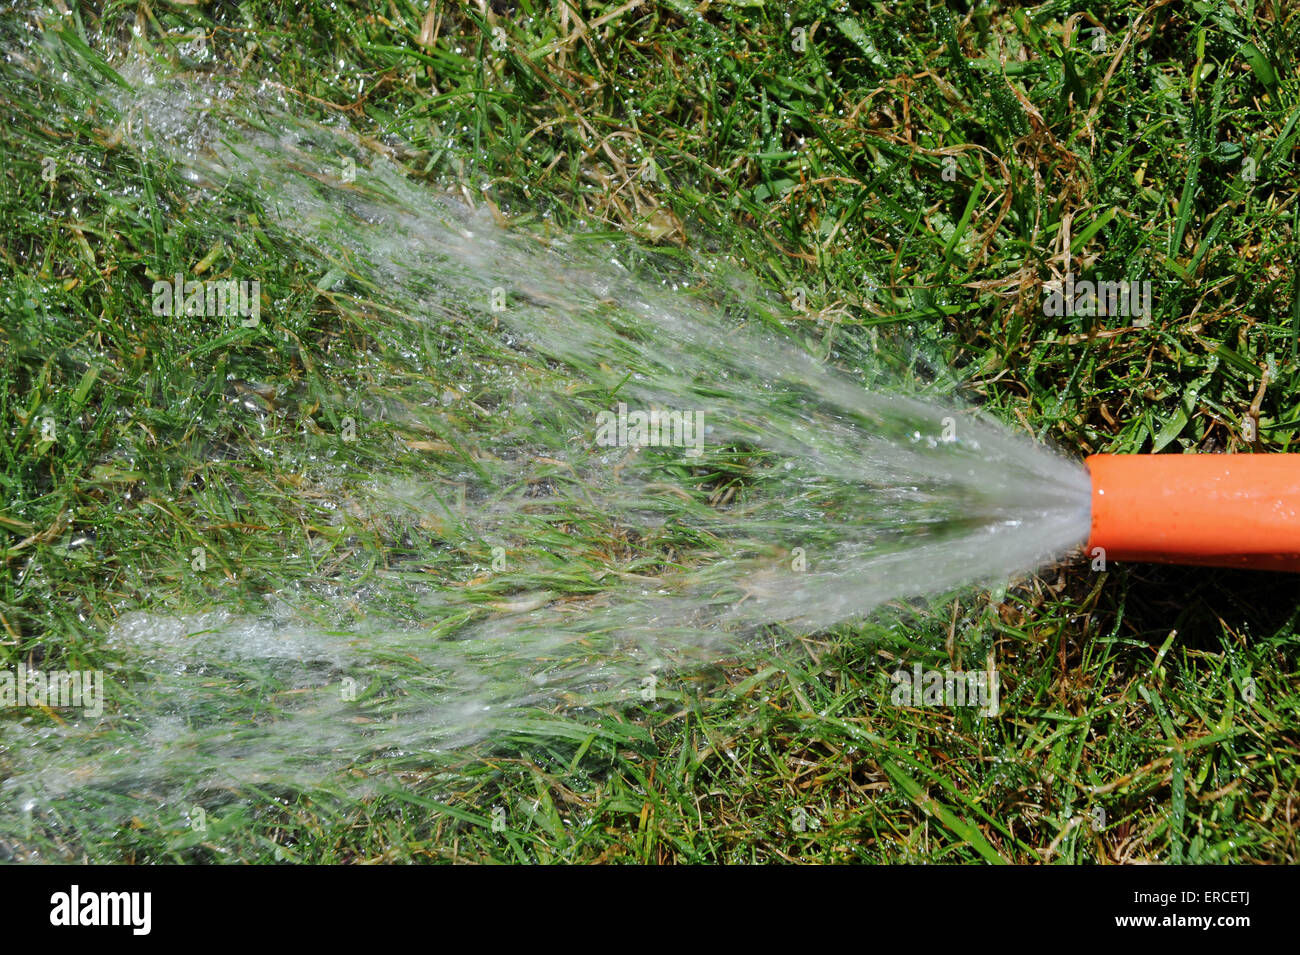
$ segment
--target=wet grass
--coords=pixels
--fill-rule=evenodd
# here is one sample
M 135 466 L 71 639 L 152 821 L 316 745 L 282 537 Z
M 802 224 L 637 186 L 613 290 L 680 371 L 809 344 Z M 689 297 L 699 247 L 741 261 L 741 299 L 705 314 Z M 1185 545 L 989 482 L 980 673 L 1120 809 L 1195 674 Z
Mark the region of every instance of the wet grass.
M 542 585 L 580 607 L 621 575 L 709 561 L 709 542 L 671 528 L 651 538 L 582 512 L 537 514 L 503 528 L 510 569 L 493 571 L 493 540 L 457 522 L 358 506 L 371 490 L 338 477 L 381 469 L 452 501 L 478 480 L 517 487 L 571 479 L 541 454 L 502 463 L 490 448 L 563 446 L 564 429 L 519 407 L 518 391 L 561 374 L 547 362 L 451 316 L 433 332 L 286 236 L 264 225 L 270 196 L 209 197 L 164 162 L 125 148 L 84 83 L 59 81 L 60 60 L 75 77 L 130 48 L 179 70 L 215 71 L 281 87 L 295 107 L 324 121 L 341 116 L 416 177 L 489 203 L 519 228 L 635 238 L 628 259 L 689 278 L 694 248 L 732 257 L 784 298 L 827 349 L 911 341 L 1003 421 L 1074 451 L 1293 452 L 1297 433 L 1297 143 L 1300 139 L 1295 13 L 1263 3 L 1248 17 L 1227 4 L 982 6 L 970 13 L 905 2 L 847 11 L 829 3 L 705 7 L 673 2 L 569 6 L 246 2 L 197 5 L 83 5 L 2 16 L 0 224 L 0 485 L 0 665 L 107 670 L 121 661 L 104 637 L 122 612 L 265 607 L 269 594 L 338 627 L 366 614 L 452 627 L 459 613 Z M 1296 862 L 1297 591 L 1292 577 L 1115 565 L 1100 574 L 1082 560 L 999 591 L 892 608 L 878 619 L 821 633 L 775 633 L 766 651 L 666 679 L 653 701 L 608 700 L 586 713 L 556 712 L 459 752 L 413 754 L 354 767 L 374 783 L 368 792 L 249 783 L 213 790 L 194 807 L 143 803 L 126 788 L 48 803 L 0 836 L 6 857 L 137 861 L 451 861 Z M 148 313 L 152 279 L 174 274 L 260 277 L 265 305 L 261 328 Z M 992 651 L 1002 680 L 1001 715 L 890 705 L 896 665 L 979 667 Z M 1152 282 L 1149 323 L 1113 316 L 1043 314 L 1044 281 L 1085 278 Z M 49 709 L 0 714 L 0 776 L 23 741 L 62 717 Z M 744 483 L 749 463 L 740 448 L 731 467 L 698 476 L 685 510 Z M 131 733 L 129 689 L 114 683 L 103 733 Z M 457 606 L 423 617 L 419 581 L 461 593 Z M 413 586 L 368 603 L 367 582 L 406 573 Z M 225 669 L 209 692 L 247 693 L 247 676 Z M 34 31 L 57 31 L 32 71 Z M 899 376 L 926 374 L 902 358 Z

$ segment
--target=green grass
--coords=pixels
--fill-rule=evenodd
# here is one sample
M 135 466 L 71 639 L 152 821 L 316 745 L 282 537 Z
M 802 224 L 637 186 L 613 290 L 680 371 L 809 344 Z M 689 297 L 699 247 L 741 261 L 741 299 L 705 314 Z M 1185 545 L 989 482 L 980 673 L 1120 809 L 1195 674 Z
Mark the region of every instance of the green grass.
M 908 340 L 957 374 L 965 394 L 1011 425 L 1075 452 L 1292 452 L 1300 429 L 1297 272 L 1297 14 L 1272 4 L 1096 5 L 981 6 L 965 13 L 909 2 L 842 7 L 828 2 L 547 6 L 372 4 L 243 2 L 72 4 L 43 56 L 81 72 L 130 48 L 172 66 L 279 84 L 304 115 L 346 120 L 418 177 L 445 188 L 464 181 L 522 228 L 634 236 L 649 266 L 690 271 L 683 247 L 733 258 L 783 297 L 801 288 L 823 344 Z M 104 861 L 454 861 L 1297 862 L 1297 591 L 1292 576 L 1126 566 L 1098 574 L 1081 560 L 1001 591 L 907 606 L 826 633 L 788 633 L 759 654 L 673 675 L 653 703 L 607 702 L 583 719 L 564 713 L 455 753 L 410 757 L 366 795 L 260 786 L 211 796 L 205 832 L 121 792 L 50 806 L 22 831 L 0 832 L 0 855 Z M 319 460 L 411 478 L 454 500 L 457 472 L 506 435 L 541 448 L 564 444 L 564 432 L 512 408 L 513 387 L 558 376 L 554 367 L 462 322 L 431 332 L 369 290 L 331 288 L 330 265 L 265 225 L 264 196 L 204 197 L 174 169 L 122 146 L 81 83 L 34 75 L 19 57 L 0 64 L 0 423 L 1 667 L 113 668 L 122 658 L 103 638 L 121 612 L 263 607 L 265 595 L 299 592 L 299 610 L 318 614 L 383 571 L 456 582 L 470 608 L 540 585 L 575 601 L 601 595 L 608 570 L 636 573 L 708 560 L 707 541 L 630 535 L 588 514 L 539 516 L 509 542 L 513 573 L 487 575 L 492 543 L 447 524 L 419 528 L 329 506 L 365 490 L 325 484 Z M 207 318 L 155 319 L 144 306 L 152 279 L 204 263 L 212 275 L 257 274 L 274 312 L 265 327 L 214 334 Z M 888 706 L 892 661 L 980 663 L 992 648 L 1003 680 L 1002 716 Z M 1043 282 L 1064 273 L 1067 247 L 1076 277 L 1152 281 L 1150 325 L 1109 317 L 1043 315 Z M 19 726 L 54 722 L 57 713 L 0 712 L 0 779 Z M 35 16 L 4 13 L 0 33 L 7 52 L 29 48 Z M 416 590 L 379 609 L 344 604 L 340 614 L 419 615 Z M 539 461 L 500 470 L 517 482 L 565 480 L 561 470 Z M 711 478 L 709 494 L 745 479 L 744 456 Z M 1092 50 L 1091 25 L 1106 27 L 1106 52 Z M 355 419 L 358 441 L 339 443 L 344 417 Z M 209 569 L 192 573 L 194 547 L 204 548 Z M 462 396 L 435 411 L 429 396 Z

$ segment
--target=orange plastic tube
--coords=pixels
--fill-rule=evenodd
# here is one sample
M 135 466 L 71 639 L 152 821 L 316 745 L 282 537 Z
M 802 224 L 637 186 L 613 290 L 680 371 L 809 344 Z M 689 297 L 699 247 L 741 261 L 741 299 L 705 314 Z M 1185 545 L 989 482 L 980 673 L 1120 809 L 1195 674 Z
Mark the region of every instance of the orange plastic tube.
M 1097 454 L 1085 459 L 1092 479 L 1091 530 L 1086 553 L 1095 559 L 1101 547 L 1106 561 L 1138 561 L 1265 569 L 1300 572 L 1300 454 L 1185 454 L 1119 455 Z

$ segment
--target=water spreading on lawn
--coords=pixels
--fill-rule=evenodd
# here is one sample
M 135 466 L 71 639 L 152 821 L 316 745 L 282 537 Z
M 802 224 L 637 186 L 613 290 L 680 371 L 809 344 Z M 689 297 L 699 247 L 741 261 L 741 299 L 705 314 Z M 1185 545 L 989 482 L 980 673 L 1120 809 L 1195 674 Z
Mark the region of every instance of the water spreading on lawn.
M 118 64 L 130 88 L 106 86 L 99 109 L 146 166 L 176 165 L 193 185 L 187 214 L 220 217 L 254 206 L 267 232 L 287 237 L 320 269 L 319 292 L 383 303 L 396 336 L 417 323 L 432 352 L 412 359 L 436 364 L 441 333 L 494 344 L 482 372 L 510 402 L 452 418 L 438 415 L 474 402 L 461 388 L 377 414 L 444 428 L 428 446 L 452 449 L 422 474 L 380 462 L 364 474 L 307 456 L 300 462 L 303 485 L 349 487 L 331 506 L 407 525 L 411 531 L 501 547 L 498 565 L 469 571 L 511 576 L 511 591 L 486 598 L 415 568 L 373 570 L 350 591 L 338 580 L 339 603 L 376 606 L 400 593 L 406 614 L 312 620 L 283 592 L 259 616 L 228 609 L 178 617 L 144 611 L 122 615 L 104 639 L 122 664 L 103 715 L 54 724 L 39 715 L 5 722 L 0 738 L 3 801 L 26 820 L 59 798 L 135 807 L 142 798 L 178 811 L 253 787 L 385 787 L 435 776 L 448 754 L 485 736 L 637 739 L 645 730 L 620 715 L 626 703 L 672 701 L 678 681 L 754 646 L 860 618 L 887 602 L 1002 581 L 1064 556 L 1088 534 L 1088 480 L 1082 468 L 968 406 L 923 393 L 913 366 L 892 364 L 871 350 L 870 339 L 802 322 L 814 335 L 791 331 L 790 308 L 726 266 L 703 258 L 675 267 L 698 287 L 667 279 L 626 242 L 508 225 L 482 196 L 449 194 L 412 177 L 396 138 L 384 144 L 337 124 L 313 124 L 278 93 L 209 78 L 164 76 L 140 65 Z M 644 541 L 659 541 L 664 558 L 652 566 L 623 562 Z M 512 557 L 540 539 L 552 561 L 514 567 Z M 571 527 L 593 522 L 610 530 L 603 551 Z M 657 442 L 642 427 L 649 411 L 665 412 Z M 269 302 L 261 320 L 273 328 L 278 302 Z M 496 415 L 509 416 L 511 428 L 489 427 Z M 462 426 L 477 415 L 482 434 Z

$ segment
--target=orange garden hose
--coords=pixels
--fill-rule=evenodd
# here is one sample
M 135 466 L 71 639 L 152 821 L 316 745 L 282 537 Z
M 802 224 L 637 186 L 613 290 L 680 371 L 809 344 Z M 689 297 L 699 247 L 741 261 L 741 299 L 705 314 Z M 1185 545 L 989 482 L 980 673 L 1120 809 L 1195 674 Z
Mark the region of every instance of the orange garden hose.
M 1124 455 L 1096 454 L 1085 459 L 1092 478 L 1091 532 L 1086 553 L 1095 559 L 1101 547 L 1106 561 L 1138 561 L 1281 570 L 1300 572 L 1300 454 L 1182 454 Z

